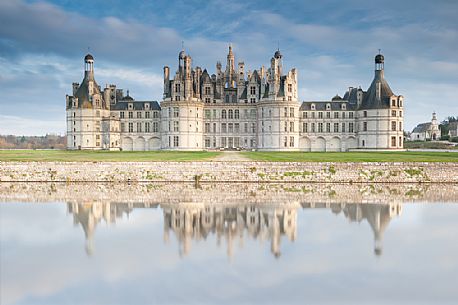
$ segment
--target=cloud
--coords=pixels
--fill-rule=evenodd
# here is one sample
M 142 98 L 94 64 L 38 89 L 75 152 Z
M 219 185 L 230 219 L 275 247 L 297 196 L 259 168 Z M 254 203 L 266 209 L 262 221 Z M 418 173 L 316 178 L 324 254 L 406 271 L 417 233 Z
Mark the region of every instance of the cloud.
M 186 51 L 193 57 L 193 65 L 203 67 L 214 73 L 216 60 L 225 61 L 228 42 L 233 42 L 236 60 L 243 60 L 250 71 L 267 64 L 279 41 L 283 55 L 285 68 L 298 67 L 300 100 L 327 100 L 338 92 L 341 96 L 348 86 L 361 86 L 366 90 L 373 78 L 373 57 L 379 47 L 386 56 L 386 76 L 395 92 L 406 96 L 406 128 L 411 129 L 420 121 L 428 120 L 433 110 L 441 117 L 458 114 L 458 106 L 453 101 L 458 92 L 451 84 L 458 83 L 456 51 L 458 47 L 458 34 L 453 15 L 449 13 L 457 5 L 447 2 L 433 5 L 426 1 L 419 1 L 417 6 L 406 11 L 407 5 L 398 1 L 386 1 L 378 5 L 376 14 L 372 3 L 355 0 L 344 6 L 329 0 L 319 4 L 304 4 L 300 1 L 292 5 L 281 5 L 277 3 L 253 3 L 217 1 L 198 5 L 182 1 L 159 2 L 154 5 L 135 0 L 131 6 L 119 6 L 115 3 L 108 8 L 97 0 L 76 5 L 65 2 L 65 7 L 43 2 L 13 1 L 0 1 L 0 88 L 4 97 L 0 100 L 1 114 L 44 120 L 58 120 L 63 110 L 63 100 L 70 91 L 72 81 L 81 81 L 82 59 L 89 45 L 96 60 L 96 78 L 99 84 L 114 83 L 121 88 L 128 89 L 135 98 L 146 100 L 160 100 L 162 96 L 162 66 L 169 65 L 173 74 L 176 68 L 177 54 L 184 39 Z M 432 88 L 432 92 L 421 92 L 424 87 Z M 428 109 L 428 105 L 436 105 L 434 109 Z M 54 132 L 65 132 L 61 129 Z

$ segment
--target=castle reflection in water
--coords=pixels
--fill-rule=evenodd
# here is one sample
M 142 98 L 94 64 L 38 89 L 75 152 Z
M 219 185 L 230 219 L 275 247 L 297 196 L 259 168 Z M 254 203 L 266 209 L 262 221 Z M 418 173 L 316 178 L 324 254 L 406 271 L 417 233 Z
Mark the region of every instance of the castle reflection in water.
M 392 218 L 402 213 L 402 203 L 373 204 L 303 203 L 226 205 L 220 204 L 181 203 L 173 204 L 127 203 L 97 202 L 78 203 L 72 202 L 68 204 L 68 210 L 73 216 L 74 224 L 82 226 L 86 239 L 86 250 L 89 256 L 94 252 L 93 239 L 97 225 L 102 222 L 110 224 L 115 223 L 117 219 L 129 215 L 134 209 L 155 208 L 161 208 L 163 212 L 163 233 L 166 244 L 170 239 L 171 234 L 178 240 L 180 256 L 187 255 L 191 250 L 192 241 L 205 240 L 210 236 L 215 235 L 218 246 L 224 243 L 229 257 L 233 255 L 234 244 L 242 245 L 245 238 L 250 238 L 270 242 L 270 252 L 276 257 L 281 256 L 281 241 L 286 239 L 293 243 L 297 236 L 297 213 L 299 209 L 326 209 L 335 214 L 345 216 L 350 222 L 358 222 L 367 221 L 372 229 L 374 236 L 374 251 L 375 255 L 381 255 L 383 234 Z

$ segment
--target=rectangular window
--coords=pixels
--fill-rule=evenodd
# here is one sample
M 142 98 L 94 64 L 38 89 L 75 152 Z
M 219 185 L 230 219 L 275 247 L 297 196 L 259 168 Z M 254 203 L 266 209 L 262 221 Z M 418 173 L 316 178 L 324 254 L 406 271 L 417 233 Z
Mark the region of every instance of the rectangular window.
M 141 122 L 137 122 L 137 132 L 142 132 L 142 126 Z
M 133 132 L 133 124 L 131 121 L 128 125 L 128 132 L 131 133 Z
M 367 111 L 363 111 L 363 117 L 367 117 Z
M 394 136 L 392 137 L 391 138 L 391 145 L 392 147 L 396 147 L 396 137 Z
M 205 88 L 205 93 L 204 94 L 206 95 L 210 95 L 211 93 L 211 88 L 207 86 Z
M 367 131 L 367 122 L 363 122 L 363 131 Z
M 210 138 L 205 138 L 205 146 L 206 148 L 210 148 L 211 146 L 210 145 L 211 143 Z
M 255 95 L 256 93 L 256 87 L 255 86 L 251 86 L 250 89 L 250 93 L 251 95 Z
M 175 136 L 174 135 L 173 140 L 174 147 L 178 147 L 179 145 L 179 136 Z
M 125 123 L 121 123 L 121 131 L 124 132 L 125 132 Z
M 311 126 L 311 132 L 314 133 L 316 129 L 315 128 L 315 123 L 312 123 Z
M 402 137 L 399 137 L 399 145 L 397 146 L 402 147 L 403 145 L 403 141 Z
M 292 106 L 290 109 L 290 117 L 294 117 L 294 109 Z
M 244 123 L 244 132 L 247 133 L 248 133 L 248 123 Z
M 393 121 L 391 123 L 391 129 L 392 131 L 396 131 L 396 123 L 397 122 Z
M 222 123 L 221 126 L 221 131 L 222 133 L 226 133 L 227 131 L 227 127 L 226 123 Z
M 178 93 L 180 92 L 180 84 L 175 84 L 175 92 Z
M 210 123 L 205 123 L 204 128 L 204 132 L 206 133 L 210 133 Z
M 354 118 L 354 113 L 353 112 L 349 112 L 349 118 L 352 119 Z
M 287 147 L 288 143 L 288 137 L 284 137 L 284 147 Z
M 233 133 L 233 123 L 228 123 L 228 133 Z
M 253 123 L 251 125 L 251 132 L 254 133 L 256 132 L 256 125 L 257 124 Z
M 133 118 L 133 112 L 129 112 L 128 115 L 129 118 Z
M 235 133 L 239 133 L 240 131 L 240 127 L 239 123 L 235 123 L 234 126 L 234 131 Z
M 290 122 L 290 132 L 294 132 L 294 122 Z
M 148 132 L 149 134 L 150 130 L 150 124 L 151 123 L 147 122 L 145 124 L 145 132 Z
M 142 113 L 141 112 L 137 112 L 137 118 L 142 118 Z
M 254 104 L 255 102 L 256 104 L 256 98 L 250 98 L 250 103 Z
M 173 107 L 173 117 L 177 118 L 178 116 L 179 118 L 179 107 Z
M 339 132 L 339 123 L 334 123 L 334 132 L 337 132 L 335 133 Z
M 217 110 L 215 109 L 213 109 L 213 118 L 216 119 L 217 117 Z
M 399 111 L 399 117 L 402 117 L 402 111 Z
M 346 129 L 345 127 L 345 123 L 342 123 L 342 127 L 341 131 L 344 133 Z
M 326 132 L 329 132 L 327 133 L 331 132 L 331 124 L 330 123 L 326 123 Z
M 158 122 L 153 122 L 153 132 L 159 132 L 159 126 Z
M 284 125 L 284 131 L 287 132 L 288 130 L 288 122 L 285 122 Z
M 326 118 L 331 118 L 331 113 L 330 112 L 326 112 Z
M 177 121 L 173 121 L 173 131 L 175 132 L 179 132 L 179 122 Z
M 212 100 L 208 97 L 205 97 L 205 103 L 209 104 L 211 101 Z
M 391 117 L 396 117 L 397 115 L 397 114 L 396 110 L 392 110 L 391 115 L 393 116 Z
M 205 112 L 205 117 L 206 119 L 210 119 L 211 117 L 211 111 L 208 109 L 206 109 Z
M 315 117 L 315 112 L 310 113 L 312 114 L 312 118 L 314 119 Z
M 337 119 L 339 118 L 339 112 L 334 112 L 334 118 Z
M 399 131 L 402 131 L 402 122 L 399 122 Z
M 288 84 L 288 92 L 291 93 L 292 91 L 292 84 Z
M 288 108 L 286 107 L 284 107 L 284 117 L 288 117 Z
M 149 119 L 150 117 L 150 113 L 151 112 L 147 111 L 145 113 L 145 118 Z
M 354 131 L 354 123 L 349 123 L 348 131 L 351 133 L 355 132 Z
M 125 118 L 125 113 L 124 112 L 120 112 L 120 118 L 123 119 Z
M 318 123 L 318 131 L 319 133 L 323 132 L 323 123 Z
M 252 119 L 256 119 L 256 109 L 251 109 L 250 112 L 250 116 Z
M 345 119 L 346 115 L 346 113 L 344 112 L 342 112 L 342 118 Z
M 158 118 L 159 116 L 159 112 L 158 111 L 154 111 L 153 114 L 153 118 Z
M 318 115 L 319 119 L 322 119 L 323 117 L 323 112 L 319 112 Z
M 215 123 L 213 123 L 213 133 L 216 133 L 217 131 L 217 126 L 216 128 L 217 124 Z
M 292 135 L 290 138 L 290 147 L 294 147 L 294 138 Z
M 303 132 L 308 132 L 308 123 L 303 123 Z

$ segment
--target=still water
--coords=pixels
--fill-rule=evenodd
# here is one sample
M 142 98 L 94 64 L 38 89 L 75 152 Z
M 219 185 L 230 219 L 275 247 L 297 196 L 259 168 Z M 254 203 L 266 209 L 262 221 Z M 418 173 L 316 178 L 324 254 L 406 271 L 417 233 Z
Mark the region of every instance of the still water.
M 250 304 L 254 303 L 273 304 L 458 304 L 458 186 L 454 185 L 280 185 L 207 185 L 201 186 L 182 184 L 144 185 L 102 185 L 4 184 L 0 185 L 0 304 Z

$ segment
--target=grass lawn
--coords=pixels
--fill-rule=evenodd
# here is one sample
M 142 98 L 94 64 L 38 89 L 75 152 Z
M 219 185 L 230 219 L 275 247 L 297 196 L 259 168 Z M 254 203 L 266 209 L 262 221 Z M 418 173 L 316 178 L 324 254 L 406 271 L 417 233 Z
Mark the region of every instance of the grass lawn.
M 134 151 L 127 152 L 113 151 L 78 151 L 56 150 L 0 150 L 0 161 L 202 161 L 214 158 L 221 153 L 217 152 L 187 152 L 165 151 Z
M 274 161 L 297 162 L 458 162 L 458 153 L 452 152 L 396 152 L 391 152 L 315 152 L 240 152 L 247 158 L 257 161 Z

